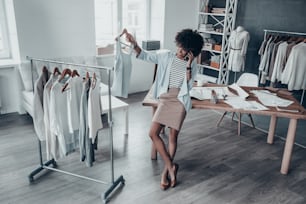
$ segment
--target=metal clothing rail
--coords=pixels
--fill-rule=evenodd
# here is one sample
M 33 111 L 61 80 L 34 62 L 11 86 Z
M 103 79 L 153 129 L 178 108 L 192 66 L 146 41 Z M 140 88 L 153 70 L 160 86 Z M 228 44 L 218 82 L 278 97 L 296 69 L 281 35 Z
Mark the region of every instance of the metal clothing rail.
M 38 144 L 39 154 L 40 166 L 31 172 L 28 177 L 30 183 L 34 182 L 34 176 L 40 172 L 45 169 L 54 171 L 62 173 L 80 178 L 92 181 L 103 184 L 110 185 L 110 187 L 106 190 L 104 194 L 101 194 L 101 197 L 105 203 L 109 201 L 109 196 L 113 191 L 120 183 L 123 185 L 126 183 L 122 175 L 115 180 L 114 179 L 114 169 L 113 146 L 113 123 L 112 119 L 111 90 L 110 86 L 111 76 L 111 71 L 113 71 L 113 67 L 107 67 L 94 65 L 90 65 L 64 62 L 52 60 L 35 58 L 27 56 L 26 59 L 31 61 L 32 84 L 34 88 L 33 67 L 33 61 L 37 61 L 44 62 L 59 64 L 70 65 L 74 66 L 92 68 L 99 69 L 103 69 L 107 71 L 108 79 L 108 96 L 109 100 L 108 123 L 109 129 L 110 145 L 110 149 L 111 171 L 111 182 L 108 182 L 95 179 L 77 174 L 66 171 L 61 170 L 56 168 L 57 164 L 54 159 L 44 162 L 43 160 L 41 142 L 38 138 Z M 50 167 L 51 164 L 54 167 Z
M 302 36 L 306 36 L 306 33 L 297 32 L 283 31 L 276 30 L 264 29 L 264 39 L 266 39 L 268 33 L 283 34 L 291 35 Z M 305 93 L 305 89 L 303 89 L 301 98 L 300 103 L 302 106 L 303 102 L 303 101 Z

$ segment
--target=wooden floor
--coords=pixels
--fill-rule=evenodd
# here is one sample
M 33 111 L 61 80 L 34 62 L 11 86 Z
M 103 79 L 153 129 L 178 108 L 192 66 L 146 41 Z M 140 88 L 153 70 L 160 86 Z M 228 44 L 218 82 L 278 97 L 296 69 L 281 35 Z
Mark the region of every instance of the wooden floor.
M 213 111 L 206 111 L 193 110 L 188 114 L 179 137 L 178 151 L 175 160 L 180 166 L 178 174 L 178 185 L 174 188 L 164 191 L 160 190 L 159 183 L 163 162 L 159 157 L 157 161 L 150 160 L 150 152 L 151 142 L 148 136 L 151 117 L 151 108 L 141 106 L 141 100 L 145 93 L 131 95 L 127 101 L 130 105 L 130 133 L 128 137 L 123 136 L 124 118 L 123 112 L 114 113 L 114 143 L 115 179 L 123 175 L 126 181 L 124 186 L 119 187 L 112 196 L 110 202 L 116 204 L 136 203 L 143 204 L 167 203 L 232 204 L 242 204 L 261 203 L 306 204 L 306 150 L 295 145 L 289 174 L 285 176 L 279 173 L 284 142 L 277 138 L 273 145 L 266 144 L 266 134 L 242 124 L 242 135 L 237 137 L 237 124 L 229 119 L 225 119 L 220 127 L 216 128 L 215 123 L 221 115 Z M 47 172 L 38 177 L 33 184 L 29 184 L 28 175 L 39 163 L 37 140 L 33 130 L 32 119 L 27 115 L 12 115 L 0 115 L 0 203 L 20 204 L 35 203 L 91 204 L 102 203 L 101 196 L 109 186 L 55 172 Z M 99 134 L 99 145 L 96 155 L 96 161 L 93 167 L 86 167 L 84 163 L 79 162 L 79 153 L 75 152 L 58 162 L 58 168 L 97 179 L 110 181 L 109 138 L 107 128 Z

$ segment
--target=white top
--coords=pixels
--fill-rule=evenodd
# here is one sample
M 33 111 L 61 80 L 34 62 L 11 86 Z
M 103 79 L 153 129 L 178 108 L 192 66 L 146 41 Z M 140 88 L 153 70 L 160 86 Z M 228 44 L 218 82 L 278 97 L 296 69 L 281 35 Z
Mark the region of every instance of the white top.
M 288 43 L 286 42 L 282 42 L 278 47 L 277 53 L 275 59 L 274 66 L 271 78 L 271 82 L 280 81 L 281 79 L 282 73 L 284 68 L 286 57 L 286 52 L 288 45 Z
M 306 87 L 306 43 L 302 42 L 292 48 L 291 52 L 288 59 L 284 70 L 282 76 L 282 83 L 287 84 L 288 84 L 288 90 L 296 90 L 305 89 Z
M 82 77 L 74 76 L 76 77 L 71 77 L 67 83 L 68 83 L 66 90 L 68 93 L 67 97 L 68 97 L 67 103 L 68 119 L 69 129 L 70 133 L 74 133 L 75 130 L 79 130 L 80 120 L 80 103 L 82 91 L 82 86 L 83 81 Z
M 92 140 L 92 142 L 93 144 L 97 135 L 97 131 L 102 128 L 103 128 L 101 117 L 102 111 L 100 99 L 100 88 L 99 83 L 100 85 L 100 81 L 98 78 L 94 84 L 92 80 L 92 82 L 89 90 L 88 103 L 88 118 L 89 134 L 89 138 L 93 139 Z

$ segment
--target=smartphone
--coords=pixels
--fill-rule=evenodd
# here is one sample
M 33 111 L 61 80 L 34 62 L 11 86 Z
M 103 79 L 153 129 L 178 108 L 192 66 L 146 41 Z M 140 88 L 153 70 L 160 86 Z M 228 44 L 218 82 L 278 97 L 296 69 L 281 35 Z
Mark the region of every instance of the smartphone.
M 188 53 L 192 51 L 190 49 L 185 56 L 184 59 L 186 61 L 188 61 L 189 60 Z
M 185 55 L 184 59 L 186 61 L 190 60 L 189 59 L 186 53 L 186 57 Z

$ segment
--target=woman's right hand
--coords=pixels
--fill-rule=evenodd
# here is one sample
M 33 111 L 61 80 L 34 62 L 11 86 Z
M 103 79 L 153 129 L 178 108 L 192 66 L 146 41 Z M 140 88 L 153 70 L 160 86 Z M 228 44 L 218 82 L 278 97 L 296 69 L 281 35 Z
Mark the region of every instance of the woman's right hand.
M 126 34 L 126 40 L 132 44 L 135 45 L 136 44 L 136 40 L 134 38 L 132 34 L 130 34 L 127 30 L 125 34 Z

